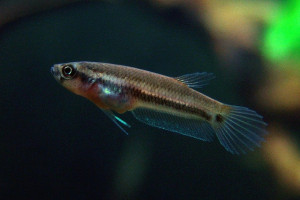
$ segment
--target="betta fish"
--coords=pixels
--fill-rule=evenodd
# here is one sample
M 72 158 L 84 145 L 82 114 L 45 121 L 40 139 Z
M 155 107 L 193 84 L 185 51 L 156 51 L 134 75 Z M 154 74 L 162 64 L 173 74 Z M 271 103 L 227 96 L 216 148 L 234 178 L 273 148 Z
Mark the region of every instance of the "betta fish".
M 221 144 L 225 149 L 233 154 L 238 154 L 245 153 L 249 150 L 253 150 L 264 140 L 263 136 L 267 133 L 265 129 L 266 125 L 261 116 L 254 111 L 244 107 L 230 105 L 222 103 L 207 96 L 195 90 L 208 84 L 208 82 L 214 78 L 214 74 L 205 72 L 188 74 L 176 77 L 170 77 L 140 69 L 119 65 L 96 62 L 70 62 L 72 63 L 57 64 L 51 67 L 51 71 L 55 79 L 64 87 L 74 93 L 88 99 L 98 106 L 120 129 L 127 134 L 125 127 L 130 127 L 130 125 L 116 115 L 130 111 L 136 119 L 148 125 L 195 138 L 204 141 L 212 141 L 216 136 Z

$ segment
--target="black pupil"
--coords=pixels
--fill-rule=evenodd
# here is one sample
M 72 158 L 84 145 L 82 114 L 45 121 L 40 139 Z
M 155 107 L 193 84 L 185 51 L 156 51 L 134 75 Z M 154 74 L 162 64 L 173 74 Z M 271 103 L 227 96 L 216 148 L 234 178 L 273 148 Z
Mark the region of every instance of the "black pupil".
M 64 76 L 67 77 L 71 77 L 75 75 L 75 70 L 73 66 L 71 65 L 68 65 L 64 66 L 62 71 Z
M 66 67 L 65 68 L 65 72 L 68 76 L 69 75 L 72 73 L 72 68 L 68 66 Z

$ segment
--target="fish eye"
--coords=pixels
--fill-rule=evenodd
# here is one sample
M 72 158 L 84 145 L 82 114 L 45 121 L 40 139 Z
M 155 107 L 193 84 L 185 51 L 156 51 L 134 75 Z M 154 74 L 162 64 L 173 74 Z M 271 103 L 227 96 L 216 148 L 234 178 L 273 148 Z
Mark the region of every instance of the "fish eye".
M 73 78 L 76 73 L 76 71 L 73 65 L 69 64 L 67 65 L 65 65 L 62 69 L 63 76 L 68 79 Z

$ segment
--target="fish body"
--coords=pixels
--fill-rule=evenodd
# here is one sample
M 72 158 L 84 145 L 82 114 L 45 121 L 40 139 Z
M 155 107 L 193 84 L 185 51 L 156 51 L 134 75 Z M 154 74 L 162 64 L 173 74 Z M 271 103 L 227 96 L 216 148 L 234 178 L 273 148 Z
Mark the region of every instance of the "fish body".
M 136 68 L 105 63 L 91 62 L 74 62 L 55 65 L 50 69 L 56 80 L 69 90 L 88 99 L 94 103 L 122 129 L 126 134 L 127 132 L 122 126 L 131 127 L 124 121 L 113 113 L 115 112 L 120 114 L 130 111 L 136 119 L 149 125 L 196 138 L 205 141 L 212 141 L 216 135 L 222 145 L 229 151 L 234 154 L 245 153 L 248 149 L 253 150 L 253 147 L 259 146 L 266 132 L 264 128 L 267 125 L 262 121 L 262 117 L 252 110 L 242 107 L 227 105 L 213 99 L 193 89 L 194 88 L 199 88 L 207 84 L 213 78 L 212 74 L 204 72 L 200 73 L 189 74 L 177 77 L 170 77 Z

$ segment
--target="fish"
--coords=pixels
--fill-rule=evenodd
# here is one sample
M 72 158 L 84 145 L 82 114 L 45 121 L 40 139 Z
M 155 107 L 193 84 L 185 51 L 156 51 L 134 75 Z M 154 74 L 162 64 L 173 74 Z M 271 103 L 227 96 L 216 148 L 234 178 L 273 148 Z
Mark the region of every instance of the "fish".
M 266 128 L 267 124 L 263 121 L 263 117 L 252 110 L 245 107 L 231 105 L 222 103 L 199 92 L 199 90 L 210 82 L 215 77 L 212 73 L 202 72 L 187 74 L 176 77 L 170 77 L 156 73 L 132 67 L 114 64 L 95 62 L 79 61 L 81 62 L 75 62 L 56 64 L 51 67 L 51 72 L 58 83 L 70 91 L 76 94 L 84 97 L 90 100 L 106 114 L 124 133 L 128 134 L 127 129 L 131 127 L 126 121 L 119 117 L 122 114 L 130 111 L 137 120 L 151 126 L 163 129 L 172 132 L 177 133 L 204 141 L 210 142 L 217 138 L 221 145 L 228 151 L 233 154 L 244 154 L 260 146 L 264 140 L 264 135 L 267 134 Z

